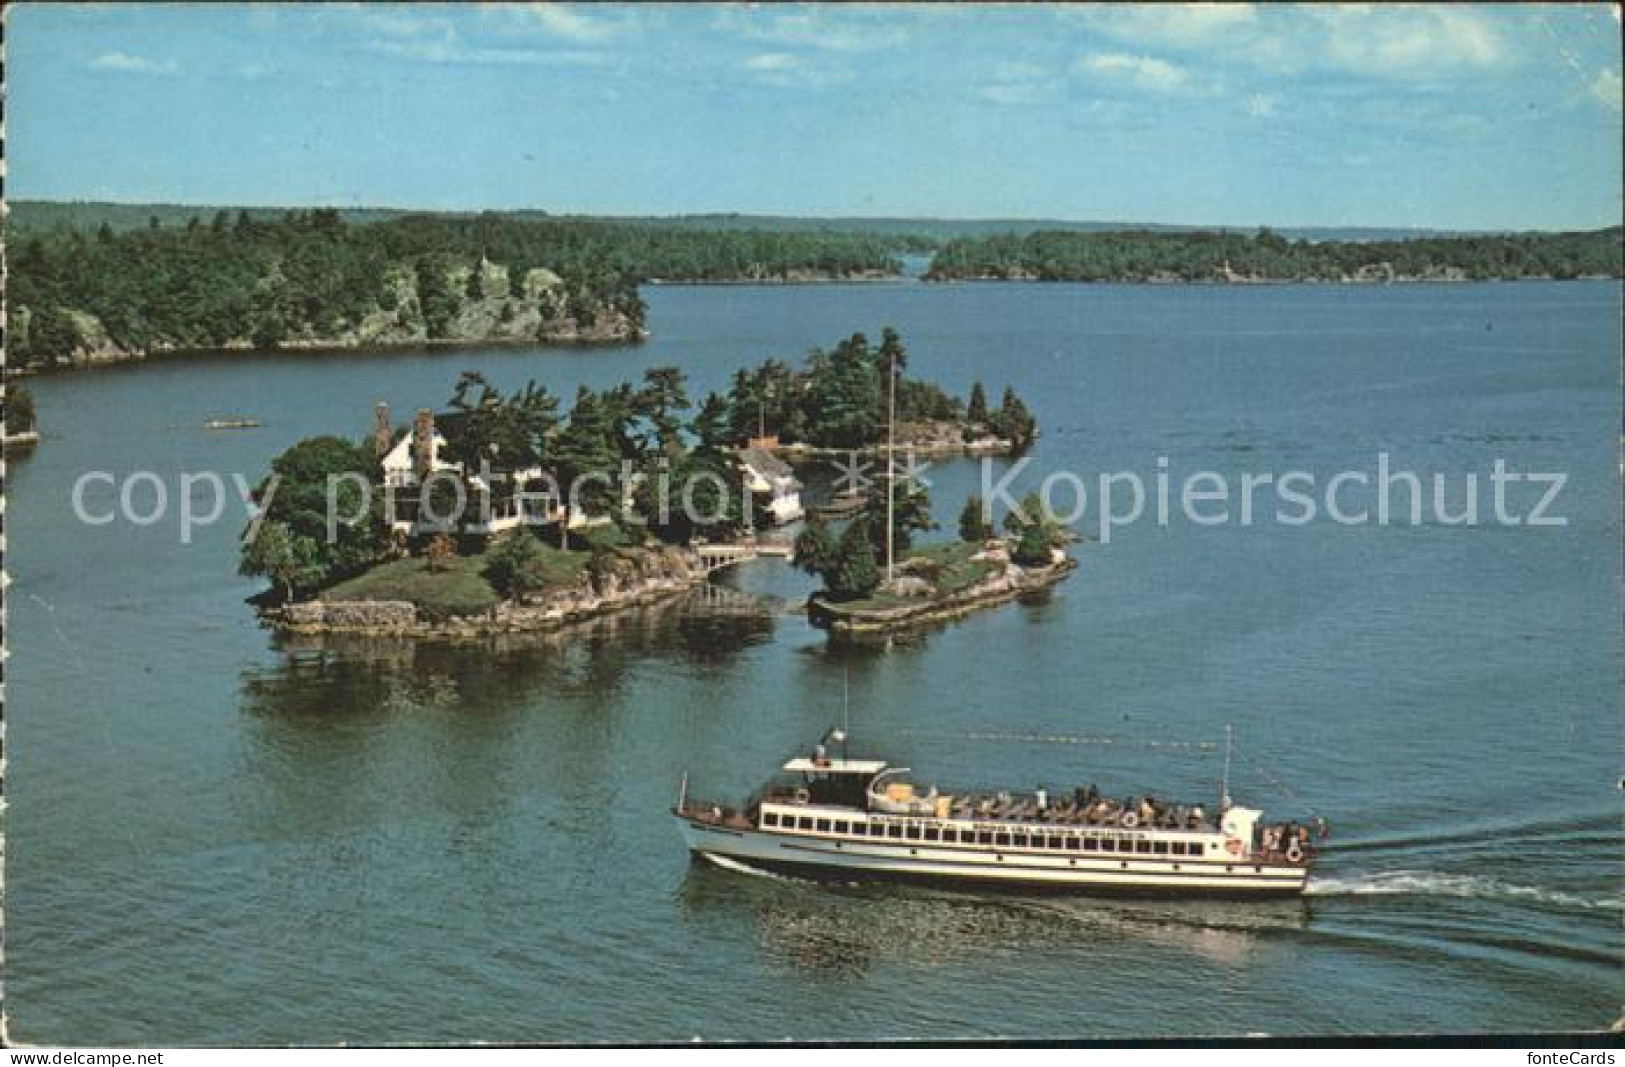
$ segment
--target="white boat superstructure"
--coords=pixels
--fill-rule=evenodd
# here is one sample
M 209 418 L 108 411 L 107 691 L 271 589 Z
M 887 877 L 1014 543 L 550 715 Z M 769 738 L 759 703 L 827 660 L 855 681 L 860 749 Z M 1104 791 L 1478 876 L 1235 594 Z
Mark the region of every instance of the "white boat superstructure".
M 812 754 L 785 762 L 778 777 L 740 809 L 690 799 L 686 781 L 674 811 L 691 852 L 765 869 L 825 877 L 895 879 L 1020 888 L 1250 897 L 1298 895 L 1304 890 L 1314 852 L 1309 825 L 1263 825 L 1261 811 L 1227 803 L 1215 821 L 1200 805 L 1168 804 L 1149 797 L 1118 801 L 1102 797 L 1091 787 L 1057 798 L 1041 790 L 1026 795 L 922 792 L 907 780 L 908 769 L 889 767 L 884 761 L 829 756 L 828 741 L 844 746 L 844 736 L 834 730 Z

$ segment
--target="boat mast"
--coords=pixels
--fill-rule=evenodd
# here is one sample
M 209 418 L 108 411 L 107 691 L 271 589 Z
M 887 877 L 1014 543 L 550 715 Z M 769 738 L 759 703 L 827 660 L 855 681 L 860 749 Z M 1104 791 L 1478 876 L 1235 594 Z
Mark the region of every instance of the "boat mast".
M 1230 807 L 1230 797 L 1228 789 L 1228 782 L 1231 761 L 1233 734 L 1233 727 L 1230 723 L 1226 725 L 1226 739 L 1219 805 L 1219 812 L 1221 816 Z
M 888 586 L 893 582 L 894 552 L 894 513 L 895 445 L 894 440 L 896 372 L 894 351 L 888 351 L 888 400 L 886 474 L 887 489 L 886 526 L 886 582 Z
M 843 702 L 842 743 L 842 759 L 846 760 L 849 754 L 848 749 L 850 706 L 850 683 L 849 666 L 843 665 Z

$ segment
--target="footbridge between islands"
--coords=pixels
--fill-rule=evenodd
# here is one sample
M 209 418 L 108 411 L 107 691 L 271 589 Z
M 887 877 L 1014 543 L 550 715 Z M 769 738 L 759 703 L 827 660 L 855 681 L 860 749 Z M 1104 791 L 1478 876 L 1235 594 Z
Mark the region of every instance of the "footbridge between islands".
M 692 547 L 708 575 L 725 568 L 763 557 L 781 558 L 788 561 L 793 559 L 793 546 L 789 541 L 762 539 L 761 540 L 726 543 L 695 543 Z

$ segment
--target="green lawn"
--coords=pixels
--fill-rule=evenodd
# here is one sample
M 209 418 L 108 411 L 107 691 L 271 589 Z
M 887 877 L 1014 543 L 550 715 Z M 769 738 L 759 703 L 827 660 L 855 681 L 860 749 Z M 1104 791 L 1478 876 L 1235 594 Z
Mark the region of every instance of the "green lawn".
M 972 560 L 972 556 L 981 550 L 981 545 L 958 541 L 949 541 L 913 547 L 903 558 L 909 561 L 924 561 L 929 567 L 912 572 L 929 580 L 938 596 L 953 595 L 990 576 L 996 571 L 997 565 L 985 560 Z M 899 597 L 884 593 L 878 593 L 870 597 L 837 603 L 826 602 L 830 609 L 837 612 L 864 612 L 881 611 L 918 605 L 921 598 Z
M 330 587 L 321 595 L 330 600 L 399 600 L 413 602 L 429 617 L 440 618 L 456 615 L 476 615 L 486 612 L 502 599 L 483 576 L 486 557 L 482 554 L 452 558 L 441 571 L 430 570 L 426 559 L 414 557 L 381 564 L 364 573 Z M 541 547 L 545 557 L 544 572 L 548 587 L 573 583 L 579 579 L 590 557 L 589 551 L 564 551 L 544 542 Z

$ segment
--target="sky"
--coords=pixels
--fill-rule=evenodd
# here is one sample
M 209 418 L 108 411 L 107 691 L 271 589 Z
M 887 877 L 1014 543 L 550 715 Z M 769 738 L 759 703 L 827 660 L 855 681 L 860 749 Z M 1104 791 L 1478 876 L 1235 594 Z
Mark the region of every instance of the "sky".
M 1621 62 L 1619 6 L 1237 5 L 716 5 L 623 7 L 603 5 L 26 5 L 7 8 L 7 197 L 211 204 L 381 206 L 439 209 L 524 208 L 599 214 L 747 213 L 1098 220 L 1238 226 L 1397 226 L 1448 229 L 1573 229 L 1621 222 Z

